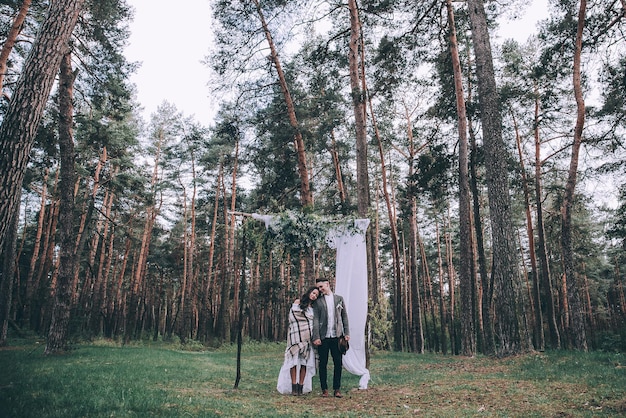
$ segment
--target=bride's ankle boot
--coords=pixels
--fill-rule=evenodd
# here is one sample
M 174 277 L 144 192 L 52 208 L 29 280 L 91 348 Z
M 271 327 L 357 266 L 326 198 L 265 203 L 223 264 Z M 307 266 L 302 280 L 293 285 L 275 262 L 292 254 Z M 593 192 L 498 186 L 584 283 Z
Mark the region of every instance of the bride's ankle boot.
M 297 393 L 298 395 L 302 395 L 303 393 L 303 385 L 301 384 L 297 384 Z
M 298 389 L 299 385 L 297 384 L 292 384 L 292 395 L 298 395 Z

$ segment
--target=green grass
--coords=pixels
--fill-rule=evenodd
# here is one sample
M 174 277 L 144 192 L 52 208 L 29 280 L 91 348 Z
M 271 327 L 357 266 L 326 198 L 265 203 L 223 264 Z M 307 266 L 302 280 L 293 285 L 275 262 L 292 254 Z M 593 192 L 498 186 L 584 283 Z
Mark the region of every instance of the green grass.
M 463 417 L 478 416 L 503 417 L 539 417 L 552 416 L 597 417 L 626 415 L 626 355 L 620 354 L 564 352 L 533 354 L 500 360 L 483 357 L 468 358 L 426 354 L 379 352 L 372 354 L 370 365 L 372 379 L 368 390 L 357 390 L 359 377 L 345 372 L 343 381 L 344 399 L 318 397 L 318 380 L 314 377 L 314 393 L 300 397 L 281 395 L 275 391 L 276 379 L 282 360 L 284 344 L 248 342 L 243 348 L 241 381 L 238 390 L 233 389 L 236 369 L 236 348 L 230 347 L 207 351 L 185 351 L 174 345 L 151 343 L 123 347 L 108 341 L 81 344 L 67 354 L 47 357 L 43 355 L 43 343 L 32 340 L 13 340 L 11 346 L 0 349 L 0 417 L 217 417 L 292 417 L 322 416 L 343 417 L 387 416 Z

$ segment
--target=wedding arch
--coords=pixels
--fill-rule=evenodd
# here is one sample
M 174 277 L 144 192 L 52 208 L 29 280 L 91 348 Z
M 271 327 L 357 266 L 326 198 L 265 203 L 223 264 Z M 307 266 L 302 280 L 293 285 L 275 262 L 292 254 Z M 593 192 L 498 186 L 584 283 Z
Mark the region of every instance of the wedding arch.
M 303 217 L 290 212 L 281 215 L 244 214 L 264 223 L 267 230 L 278 236 L 281 234 L 281 225 L 286 220 L 293 221 L 296 216 L 302 232 L 302 239 L 307 241 L 306 244 L 312 246 L 319 245 L 319 241 L 323 241 L 325 245 L 336 250 L 335 283 L 335 292 L 343 297 L 346 304 L 350 326 L 350 349 L 344 356 L 343 363 L 344 367 L 349 373 L 360 376 L 359 389 L 367 389 L 370 378 L 370 373 L 366 366 L 366 337 L 365 333 L 368 310 L 368 286 L 366 240 L 365 235 L 370 222 L 369 219 L 359 219 L 303 222 Z

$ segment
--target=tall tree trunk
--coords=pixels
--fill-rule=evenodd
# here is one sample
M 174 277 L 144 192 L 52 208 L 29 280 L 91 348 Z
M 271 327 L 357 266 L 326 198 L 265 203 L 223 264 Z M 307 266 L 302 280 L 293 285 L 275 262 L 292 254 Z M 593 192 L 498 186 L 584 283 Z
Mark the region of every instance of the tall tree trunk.
M 56 239 L 56 235 L 59 218 L 59 199 L 53 199 L 50 205 L 50 209 L 47 213 L 47 221 L 44 223 L 48 226 L 44 229 L 43 246 L 39 267 L 33 285 L 34 290 L 33 293 L 34 297 L 32 303 L 34 307 L 33 314 L 34 317 L 31 321 L 33 329 L 38 332 L 45 333 L 49 328 L 49 316 L 52 310 L 52 306 L 56 290 L 57 278 L 59 272 L 57 267 L 60 262 L 60 258 L 54 259 L 54 251 L 57 246 Z M 60 170 L 57 170 L 53 195 L 57 195 Z M 41 290 L 46 284 L 49 288 L 49 293 Z M 49 274 L 52 270 L 52 276 L 48 285 Z M 48 298 L 43 295 L 47 293 Z
M 41 247 L 47 208 L 46 202 L 48 198 L 47 187 L 49 168 L 45 168 L 41 191 L 40 207 L 33 249 L 31 257 L 30 263 L 25 282 L 24 303 L 22 309 L 22 326 L 31 327 L 31 320 L 34 289 L 34 278 L 38 260 L 43 263 L 45 257 L 40 256 Z
M 367 255 L 368 287 L 373 306 L 378 306 L 383 290 L 378 277 L 379 261 L 377 249 L 379 248 L 380 226 L 378 200 L 378 196 L 376 193 L 375 198 L 375 204 L 373 205 L 374 219 L 366 234 Z
M 180 310 L 182 313 L 178 332 L 182 342 L 186 342 L 190 337 L 192 340 L 197 333 L 196 309 L 197 297 L 197 278 L 195 262 L 196 246 L 196 219 L 197 177 L 195 162 L 195 152 L 192 146 L 188 145 L 187 151 L 189 151 L 189 160 L 191 167 L 191 180 L 192 186 L 189 206 L 187 202 L 187 190 L 182 179 L 179 175 L 179 181 L 183 191 L 183 222 L 184 226 L 183 241 L 183 282 L 181 286 L 181 295 Z
M 366 122 L 367 118 L 366 99 L 367 94 L 365 86 L 363 61 L 364 54 L 359 13 L 356 0 L 348 0 L 348 6 L 350 17 L 350 32 L 348 57 L 350 84 L 353 110 L 355 121 L 355 136 L 357 188 L 357 206 L 358 216 L 367 218 L 371 201 L 370 196 Z M 372 279 L 373 288 L 378 288 L 378 279 L 376 266 L 377 262 L 376 248 L 374 246 L 375 240 L 372 227 L 367 235 L 368 247 L 368 275 Z M 378 297 L 377 293 L 373 298 L 375 301 Z
M 616 256 L 614 259 L 614 280 L 609 289 L 607 300 L 608 310 L 611 324 L 616 330 L 622 327 L 626 319 L 626 297 L 624 291 L 624 287 L 621 278 L 621 274 L 619 264 L 619 260 Z
M 413 133 L 413 126 L 411 122 L 411 114 L 405 104 L 405 118 L 407 125 L 407 134 L 409 151 L 407 158 L 409 165 L 407 179 L 407 196 L 410 213 L 408 218 L 409 228 L 408 263 L 410 276 L 409 279 L 410 283 L 412 314 L 413 332 L 415 337 L 414 346 L 415 351 L 423 354 L 425 345 L 424 338 L 424 326 L 422 300 L 419 283 L 418 266 L 418 253 L 419 247 L 418 240 L 419 236 L 417 218 L 417 198 L 415 195 L 414 166 L 413 162 L 417 153 Z
M 547 316 L 546 318 L 550 335 L 551 349 L 561 349 L 560 335 L 557 324 L 556 315 L 555 302 L 546 245 L 545 230 L 543 220 L 543 206 L 541 150 L 541 142 L 539 134 L 539 113 L 540 109 L 539 94 L 535 83 L 534 137 L 535 145 L 535 196 L 537 227 L 537 251 L 539 259 L 542 293 L 542 303 L 547 307 Z
M 429 333 L 428 326 L 426 328 L 427 335 L 430 335 L 430 350 L 438 353 L 440 344 L 439 337 L 437 330 L 436 301 L 435 303 L 432 281 L 428 264 L 428 261 L 424 245 L 418 227 L 416 230 L 416 234 L 417 244 L 419 249 L 423 280 L 423 285 L 426 303 L 423 311 L 429 310 L 432 329 Z
M 444 238 L 446 253 L 446 262 L 448 283 L 450 298 L 450 313 L 449 317 L 450 325 L 451 347 L 451 352 L 454 354 L 458 354 L 458 334 L 456 325 L 457 319 L 456 285 L 456 277 L 453 260 L 453 250 L 451 234 L 449 231 L 452 229 L 450 221 L 450 209 L 448 205 L 448 211 L 444 226 L 447 222 L 446 231 L 444 234 Z
M 561 331 L 564 335 L 566 339 L 564 344 L 566 348 L 571 348 L 571 337 L 568 333 L 569 331 L 570 315 L 570 311 L 568 299 L 567 282 L 567 278 L 564 272 L 560 275 L 559 292 L 559 303 L 560 301 L 559 310 L 559 319 Z
M 532 213 L 530 203 L 530 198 L 529 183 L 527 178 L 518 126 L 514 115 L 512 114 L 516 136 L 516 141 L 519 158 L 525 207 L 526 223 L 526 228 L 529 250 L 529 257 L 531 265 L 531 270 L 530 274 L 532 278 L 533 290 L 529 295 L 533 314 L 535 322 L 533 327 L 534 345 L 536 350 L 543 351 L 545 348 L 545 339 L 543 327 L 543 316 L 541 302 L 541 297 L 537 259 L 535 248 L 534 230 L 532 220 Z
M 83 212 L 80 219 L 76 240 L 76 247 L 75 252 L 80 257 L 86 245 L 89 234 L 88 232 L 95 207 L 96 198 L 100 187 L 100 175 L 101 171 L 108 160 L 107 149 L 105 145 L 100 153 L 100 157 L 96 165 L 93 178 L 93 189 L 91 190 L 90 197 L 86 198 L 86 202 L 83 206 Z M 72 296 L 72 303 L 74 304 L 78 302 L 79 294 L 80 268 L 77 268 L 73 280 L 72 288 L 75 290 Z M 85 192 L 86 197 L 90 193 Z
M 238 173 L 237 168 L 239 145 L 238 139 L 235 144 L 234 159 L 234 163 L 231 181 L 230 207 L 228 211 L 230 214 L 226 223 L 229 237 L 227 241 L 227 254 L 229 278 L 229 283 L 233 284 L 235 288 L 234 297 L 235 300 L 232 306 L 236 308 L 238 300 L 236 300 L 239 296 L 237 291 L 239 286 L 236 277 L 236 223 L 235 217 L 237 190 L 237 177 Z M 230 318 L 235 318 L 235 313 L 233 312 L 230 316 Z M 232 326 L 236 326 L 236 322 L 233 322 Z
M 52 354 L 67 349 L 72 290 L 71 286 L 77 264 L 74 241 L 75 210 L 74 203 L 74 187 L 76 180 L 73 134 L 73 87 L 75 76 L 72 71 L 71 62 L 71 54 L 69 50 L 64 56 L 60 65 L 59 92 L 59 142 L 61 165 L 60 190 L 59 230 L 60 259 L 58 277 L 51 322 L 47 338 L 45 354 Z
M 586 10 L 586 0 L 580 1 L 574 56 L 573 71 L 573 85 L 577 108 L 577 114 L 571 158 L 561 211 L 561 241 L 565 278 L 567 282 L 567 292 L 569 308 L 569 314 L 568 333 L 570 342 L 576 350 L 588 351 L 586 331 L 583 308 L 580 293 L 580 282 L 575 270 L 572 240 L 572 209 L 577 179 L 578 158 L 581 145 L 585 118 L 585 107 L 581 83 L 581 64 L 582 40 Z
M 445 288 L 443 264 L 443 260 L 441 246 L 441 240 L 439 224 L 437 221 L 436 223 L 437 255 L 437 259 L 439 283 L 439 293 L 440 329 L 440 338 L 442 346 L 442 353 L 447 355 L 447 345 L 446 330 L 448 330 L 448 335 L 451 336 L 452 330 L 447 327 L 450 322 L 449 319 L 452 314 L 447 315 L 446 303 L 445 302 Z
M 16 211 L 13 216 L 11 228 L 7 232 L 8 235 L 5 244 L 8 248 L 0 248 L 0 278 L 0 347 L 6 346 L 8 335 L 8 326 L 10 318 L 14 285 L 16 274 L 17 257 L 15 257 L 17 240 L 19 219 L 19 211 Z
M 515 236 L 513 230 L 511 211 L 511 201 L 509 193 L 506 149 L 502 137 L 502 120 L 494 70 L 486 16 L 482 0 L 468 0 L 469 17 L 476 60 L 476 71 L 484 142 L 487 186 L 488 190 L 493 249 L 492 271 L 495 295 L 495 311 L 498 323 L 497 330 L 498 343 L 496 349 L 497 354 L 501 356 L 515 355 L 522 351 L 520 331 L 518 290 L 516 284 L 519 279 Z
M 190 276 L 188 287 L 188 293 L 190 300 L 189 309 L 186 315 L 191 327 L 190 332 L 190 336 L 193 340 L 198 333 L 197 318 L 198 286 L 198 273 L 196 257 L 196 245 L 197 241 L 196 232 L 196 210 L 197 188 L 197 178 L 195 158 L 195 153 L 193 147 L 190 153 L 192 176 L 192 195 L 190 213 L 190 234 L 188 268 Z
M 96 263 L 96 257 L 102 241 L 103 233 L 106 224 L 106 220 L 102 215 L 106 202 L 108 199 L 108 194 L 105 192 L 102 205 L 98 213 L 95 230 L 91 237 L 89 248 L 89 253 L 87 259 L 87 264 L 92 267 L 84 271 L 83 274 L 75 273 L 75 277 L 82 277 L 83 281 L 79 288 L 82 289 L 78 292 L 79 302 L 79 306 L 88 317 L 91 313 L 91 306 L 93 306 L 94 292 L 94 288 L 97 283 L 96 273 L 95 269 Z
M 2 96 L 6 96 L 3 90 L 4 84 L 4 78 L 8 69 L 7 63 L 10 55 L 16 42 L 18 36 L 21 31 L 32 1 L 30 0 L 23 0 L 19 10 L 6 37 L 6 39 L 0 51 L 0 92 L 2 92 Z
M 137 256 L 131 281 L 130 289 L 128 313 L 126 320 L 125 335 L 124 339 L 126 343 L 135 336 L 139 319 L 141 298 L 140 291 L 143 287 L 143 281 L 146 269 L 149 252 L 149 247 L 156 218 L 160 210 L 159 198 L 156 190 L 159 179 L 159 167 L 162 149 L 165 139 L 165 134 L 161 128 L 157 133 L 154 162 L 154 166 L 150 185 L 152 194 L 154 201 L 146 210 L 144 224 L 141 238 L 139 251 Z
M 22 272 L 18 263 L 17 260 L 21 259 L 29 232 L 28 226 L 24 225 L 21 232 L 21 236 L 19 239 L 19 245 L 16 249 L 16 252 L 14 256 L 15 270 L 13 289 L 19 289 L 22 287 L 20 277 Z M 19 292 L 14 292 L 12 296 L 11 305 L 9 311 L 13 310 L 17 311 L 17 307 L 22 306 L 22 301 Z M 23 216 L 25 220 L 28 216 L 29 211 L 27 205 L 24 205 L 24 211 Z M 17 215 L 18 217 L 18 223 L 20 215 L 18 210 Z M 2 256 L 0 259 L 5 259 L 4 255 L 0 254 Z
M 258 15 L 262 25 L 264 33 L 270 47 L 271 57 L 277 72 L 281 89 L 284 96 L 285 102 L 287 108 L 289 121 L 294 133 L 294 144 L 297 155 L 298 165 L 298 171 L 301 183 L 300 190 L 300 199 L 303 207 L 310 206 L 313 202 L 312 193 L 310 189 L 309 178 L 304 142 L 302 134 L 295 111 L 295 107 L 292 99 L 274 42 L 258 0 L 254 0 Z
M 114 199 L 114 193 L 107 189 L 103 204 L 103 223 L 102 236 L 97 266 L 97 272 L 95 278 L 92 304 L 91 309 L 91 319 L 93 330 L 97 335 L 102 335 L 104 323 L 104 318 L 109 278 L 107 268 L 107 262 L 109 251 L 112 247 L 112 239 L 113 235 L 112 231 L 111 212 Z
M 382 143 L 376 124 L 374 123 L 374 129 L 377 140 L 381 167 L 381 177 L 382 185 L 381 187 L 386 204 L 389 221 L 390 233 L 390 240 L 392 248 L 393 277 L 394 283 L 394 337 L 395 349 L 399 351 L 403 350 L 403 330 L 406 320 L 405 313 L 403 307 L 403 291 L 404 287 L 402 284 L 403 280 L 401 264 L 401 258 L 395 211 L 390 198 L 389 187 L 387 183 L 387 171 Z
M 615 265 L 617 270 L 615 276 L 615 280 L 613 281 L 613 285 L 617 294 L 616 300 L 617 300 L 620 308 L 619 310 L 621 315 L 626 317 L 626 295 L 624 295 L 624 287 L 622 283 L 622 279 L 619 272 L 619 265 L 616 261 Z
M 224 251 L 220 259 L 220 267 L 219 265 L 221 283 L 220 281 L 219 306 L 216 318 L 216 328 L 217 334 L 221 339 L 230 342 L 230 298 L 229 298 L 232 282 L 230 274 L 230 270 L 233 266 L 230 257 L 230 233 L 229 226 L 231 223 L 229 220 L 231 216 L 227 213 L 229 209 L 226 205 L 226 196 L 224 177 L 222 177 L 222 182 L 221 187 L 225 202 L 223 212 L 225 229 L 224 234 L 225 240 L 224 247 Z
M 109 311 L 112 312 L 113 320 L 117 325 L 112 333 L 117 333 L 119 328 L 123 325 L 126 318 L 124 310 L 125 303 L 124 302 L 124 296 L 126 293 L 122 291 L 122 289 L 130 256 L 132 239 L 129 233 L 126 238 L 124 251 L 123 255 L 122 264 L 118 273 L 114 291 L 114 297 L 111 298 L 109 305 Z
M 247 221 L 244 219 L 242 229 L 242 247 L 241 251 L 242 257 L 239 286 L 238 300 L 237 325 L 237 349 L 236 372 L 236 377 L 234 387 L 234 389 L 238 389 L 241 378 L 241 356 L 243 340 L 244 314 L 245 310 L 246 280 L 246 264 L 247 252 L 246 231 Z
M 57 0 L 52 2 L 38 35 L 24 64 L 22 73 L 17 82 L 11 101 L 0 126 L 0 162 L 0 248 L 5 248 L 5 239 L 15 212 L 19 207 L 20 191 L 33 142 L 47 101 L 73 30 L 85 0 Z
M 183 263 L 182 281 L 180 287 L 180 297 L 178 301 L 178 304 L 175 327 L 175 331 L 180 339 L 182 345 L 187 342 L 188 334 L 188 316 L 187 318 L 188 308 L 187 297 L 190 278 L 189 268 L 188 231 L 187 227 L 188 219 L 187 194 L 186 189 L 182 181 L 179 176 L 179 181 L 182 188 L 183 214 L 182 213 L 183 233 L 181 244 L 183 248 Z
M 277 50 L 270 32 L 260 5 L 259 0 L 254 0 L 258 15 L 262 25 L 264 33 L 269 45 L 272 60 L 276 69 L 279 82 L 284 98 L 290 125 L 293 130 L 294 136 L 294 145 L 297 157 L 298 171 L 300 179 L 300 200 L 303 208 L 313 205 L 313 197 L 310 185 L 310 179 L 305 146 L 302 133 L 295 110 L 295 106 L 290 92 L 287 83 L 278 54 Z M 314 271 L 313 255 L 312 251 L 303 251 L 302 266 L 300 273 L 301 282 L 304 282 L 304 277 L 313 277 Z
M 114 267 L 113 262 L 114 258 L 115 238 L 115 229 L 112 225 L 109 237 L 109 241 L 107 246 L 107 250 L 102 252 L 104 253 L 106 258 L 101 260 L 104 267 L 102 275 L 103 279 L 101 297 L 98 311 L 100 320 L 98 321 L 100 335 L 109 335 L 112 311 L 109 310 L 109 300 L 113 298 L 112 292 L 113 288 L 112 280 L 114 276 Z
M 368 170 L 367 167 L 367 143 L 366 120 L 366 92 L 363 86 L 361 62 L 361 56 L 364 52 L 363 49 L 361 33 L 361 25 L 356 0 L 348 0 L 348 5 L 350 16 L 350 28 L 349 51 L 348 56 L 351 93 L 353 110 L 355 120 L 356 146 L 357 186 L 357 204 L 359 217 L 367 217 L 370 203 Z
M 479 151 L 473 125 L 470 120 L 467 124 L 471 150 L 469 162 L 470 184 L 472 199 L 472 217 L 474 230 L 476 258 L 480 280 L 476 281 L 477 289 L 477 316 L 478 334 L 480 341 L 476 344 L 483 354 L 495 354 L 495 333 L 493 317 L 493 277 L 488 274 L 486 253 L 484 246 L 483 221 L 482 220 L 480 198 L 481 194 L 478 185 L 478 169 Z M 467 80 L 468 85 L 467 102 L 472 104 L 472 79 L 469 73 Z M 467 56 L 472 57 L 468 46 Z M 471 59 L 467 66 L 471 68 Z
M 589 337 L 593 343 L 595 340 L 596 322 L 594 318 L 593 311 L 593 307 L 590 294 L 589 287 L 588 279 L 586 271 L 586 265 L 584 262 L 582 268 L 583 287 L 585 298 L 585 314 L 588 326 L 589 332 Z
M 476 351 L 475 300 L 476 294 L 474 254 L 472 231 L 469 174 L 467 124 L 467 119 L 461 69 L 453 8 L 451 0 L 446 0 L 448 23 L 450 33 L 449 37 L 452 66 L 454 77 L 459 143 L 459 241 L 460 245 L 459 256 L 459 274 L 461 309 L 461 353 L 466 356 L 473 356 Z
M 333 160 L 333 164 L 335 171 L 337 182 L 337 187 L 340 201 L 343 207 L 346 203 L 347 195 L 343 181 L 343 177 L 340 164 L 339 157 L 337 150 L 334 130 L 331 130 L 330 134 L 331 138 L 331 147 L 330 152 Z
M 216 297 L 219 293 L 215 291 L 218 274 L 213 271 L 215 252 L 216 233 L 219 211 L 219 207 L 221 184 L 223 176 L 223 162 L 220 161 L 218 172 L 218 176 L 216 180 L 215 195 L 212 221 L 211 226 L 207 273 L 207 286 L 205 289 L 205 300 L 206 310 L 209 314 L 207 320 L 209 323 L 209 331 L 212 332 L 215 328 L 214 324 L 217 314 L 217 307 L 218 305 L 215 300 Z

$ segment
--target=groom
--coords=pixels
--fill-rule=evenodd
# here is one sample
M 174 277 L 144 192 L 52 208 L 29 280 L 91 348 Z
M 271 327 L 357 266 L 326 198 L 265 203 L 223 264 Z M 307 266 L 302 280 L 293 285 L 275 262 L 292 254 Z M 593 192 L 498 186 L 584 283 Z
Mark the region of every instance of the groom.
M 332 293 L 328 278 L 320 278 L 315 281 L 320 293 L 320 295 L 313 305 L 314 314 L 312 336 L 313 344 L 318 348 L 319 362 L 319 375 L 321 388 L 323 397 L 328 397 L 327 368 L 329 351 L 332 357 L 334 366 L 333 373 L 333 388 L 335 397 L 341 398 L 342 355 L 339 350 L 338 340 L 341 335 L 345 336 L 346 340 L 350 340 L 349 333 L 349 326 L 346 308 L 343 297 Z

